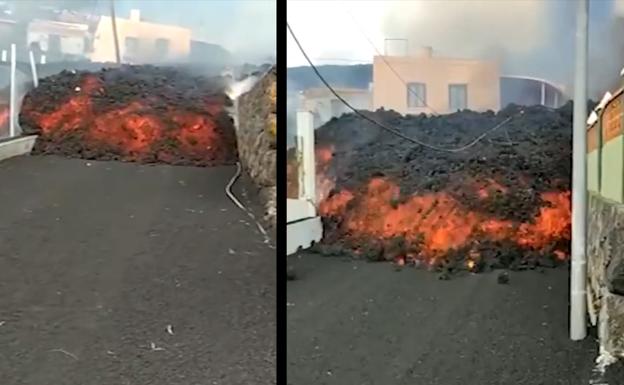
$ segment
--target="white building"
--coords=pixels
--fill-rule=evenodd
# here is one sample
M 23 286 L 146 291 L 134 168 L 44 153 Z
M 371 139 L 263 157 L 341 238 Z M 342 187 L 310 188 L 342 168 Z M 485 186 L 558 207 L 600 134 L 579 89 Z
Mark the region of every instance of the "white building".
M 45 20 L 34 20 L 28 24 L 27 31 L 27 44 L 31 47 L 38 46 L 41 51 L 50 57 L 55 57 L 59 59 L 82 58 L 86 58 L 91 48 L 91 43 L 92 38 L 87 24 L 73 23 Z
M 353 112 L 346 106 L 330 91 L 326 88 L 311 88 L 300 92 L 299 99 L 299 109 L 312 112 L 314 116 L 314 127 L 317 128 L 325 123 L 334 117 L 338 117 L 345 113 Z M 356 109 L 361 110 L 370 110 L 372 105 L 372 97 L 371 92 L 367 89 L 345 88 L 335 88 L 336 93 Z

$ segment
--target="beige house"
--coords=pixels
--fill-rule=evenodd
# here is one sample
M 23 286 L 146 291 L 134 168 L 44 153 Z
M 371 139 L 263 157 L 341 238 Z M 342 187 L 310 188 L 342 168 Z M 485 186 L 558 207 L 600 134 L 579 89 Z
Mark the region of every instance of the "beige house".
M 136 64 L 167 62 L 173 62 L 187 59 L 190 53 L 191 45 L 191 30 L 183 27 L 153 23 L 141 20 L 139 10 L 132 10 L 129 19 L 116 17 L 116 23 L 121 60 L 123 63 Z M 112 62 L 116 61 L 112 22 L 110 16 L 102 16 L 99 21 L 94 34 L 93 49 L 91 60 L 95 62 Z
M 498 62 L 494 61 L 446 58 L 434 56 L 430 47 L 414 55 L 408 56 L 375 56 L 373 63 L 373 109 L 383 108 L 392 109 L 403 114 L 436 113 L 449 113 L 464 109 L 469 109 L 477 111 L 496 110 L 500 109 L 500 74 Z
M 353 112 L 346 106 L 330 91 L 325 87 L 321 88 L 311 88 L 301 92 L 299 96 L 299 109 L 313 112 L 314 118 L 314 124 L 315 128 L 320 126 L 334 117 L 338 117 L 345 113 Z M 345 88 L 334 88 L 335 92 L 339 95 L 352 106 L 359 110 L 370 110 L 372 106 L 371 95 L 369 89 Z

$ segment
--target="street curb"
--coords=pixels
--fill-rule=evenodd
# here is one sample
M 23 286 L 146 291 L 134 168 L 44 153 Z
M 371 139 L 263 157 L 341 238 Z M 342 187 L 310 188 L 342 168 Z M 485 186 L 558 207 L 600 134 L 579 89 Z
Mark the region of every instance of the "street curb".
M 37 135 L 29 135 L 31 136 L 20 137 L 0 142 L 0 161 L 13 157 L 28 154 L 32 151 Z

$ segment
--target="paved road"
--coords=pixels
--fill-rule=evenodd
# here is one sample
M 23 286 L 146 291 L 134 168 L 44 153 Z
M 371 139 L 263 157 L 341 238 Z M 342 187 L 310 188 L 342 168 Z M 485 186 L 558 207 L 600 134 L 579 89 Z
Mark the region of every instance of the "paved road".
M 550 270 L 544 273 L 532 272 L 511 273 L 509 285 L 498 285 L 496 274 L 471 275 L 440 282 L 435 274 L 409 268 L 397 272 L 391 264 L 377 264 L 304 254 L 289 259 L 299 279 L 288 282 L 288 336 L 288 383 L 294 385 L 350 384 L 419 385 L 525 385 L 588 384 L 597 377 L 592 373 L 597 346 L 593 337 L 577 344 L 568 340 L 567 319 L 568 273 L 566 269 Z M 605 384 L 619 385 L 624 383 L 624 370 L 618 365 L 606 373 Z
M 234 166 L 205 169 L 72 160 L 53 157 L 23 157 L 0 162 L 0 384 L 58 385 L 117 384 L 203 385 L 208 384 L 273 384 L 275 380 L 275 251 L 268 248 L 247 217 L 224 195 L 224 187 L 234 173 Z M 249 184 L 241 180 L 236 189 L 239 196 L 246 190 L 253 199 Z M 166 330 L 170 324 L 173 336 Z

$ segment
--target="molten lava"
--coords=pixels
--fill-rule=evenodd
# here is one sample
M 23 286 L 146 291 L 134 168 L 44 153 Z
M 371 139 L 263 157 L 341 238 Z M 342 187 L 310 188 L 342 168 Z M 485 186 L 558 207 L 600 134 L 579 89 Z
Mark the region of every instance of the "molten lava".
M 330 146 L 328 147 L 320 147 L 315 150 L 316 164 L 317 169 L 316 176 L 316 194 L 317 202 L 322 202 L 329 194 L 336 184 L 334 178 L 330 177 L 328 172 L 333 156 L 334 146 Z
M 377 239 L 386 244 L 399 237 L 404 239 L 407 244 L 407 249 L 415 251 L 417 258 L 428 260 L 442 258 L 452 250 L 464 248 L 483 241 L 510 241 L 522 248 L 543 252 L 553 245 L 566 245 L 570 238 L 570 192 L 549 192 L 542 195 L 544 204 L 534 221 L 525 223 L 516 223 L 487 216 L 481 213 L 469 211 L 461 203 L 445 192 L 414 195 L 401 199 L 398 186 L 384 178 L 372 178 L 363 191 L 355 192 L 344 190 L 337 192 L 320 203 L 319 210 L 321 215 L 340 222 L 340 232 L 346 239 L 356 243 L 365 239 Z M 474 268 L 478 253 L 471 251 L 467 264 L 470 271 Z M 565 251 L 556 250 L 556 254 L 559 259 L 565 259 Z M 494 184 L 493 188 L 501 188 Z
M 526 269 L 556 266 L 567 259 L 570 247 L 571 104 L 555 110 L 541 107 L 520 107 L 511 105 L 497 112 L 464 111 L 440 116 L 406 115 L 383 109 L 368 113 L 370 117 L 395 128 L 405 135 L 435 145 L 437 149 L 419 145 L 387 132 L 353 114 L 345 114 L 316 129 L 317 184 L 320 188 L 319 211 L 324 223 L 324 239 L 317 251 L 334 255 L 339 250 L 357 257 L 440 268 L 446 271 L 481 271 L 496 268 Z M 487 127 L 498 127 L 503 121 L 505 129 L 493 132 L 487 131 Z M 458 151 L 443 151 L 438 148 L 456 148 Z
M 236 161 L 237 155 L 235 134 L 231 119 L 227 116 L 225 108 L 229 100 L 224 94 L 214 93 L 219 89 L 202 89 L 201 85 L 189 83 L 187 78 L 180 81 L 185 88 L 176 90 L 176 77 L 171 78 L 169 84 L 162 82 L 162 74 L 152 67 L 143 70 L 139 68 L 134 70 L 118 69 L 96 74 L 79 74 L 63 73 L 41 82 L 40 86 L 27 95 L 24 101 L 20 118 L 25 134 L 40 134 L 33 153 L 47 153 L 99 159 L 119 159 L 128 161 L 202 165 L 230 164 Z M 62 83 L 65 97 L 53 97 L 55 83 Z M 149 79 L 149 71 L 156 71 L 153 78 Z M 67 90 L 72 81 L 78 85 Z M 117 76 L 110 76 L 113 71 L 118 71 Z M 122 89 L 126 92 L 117 94 Z

